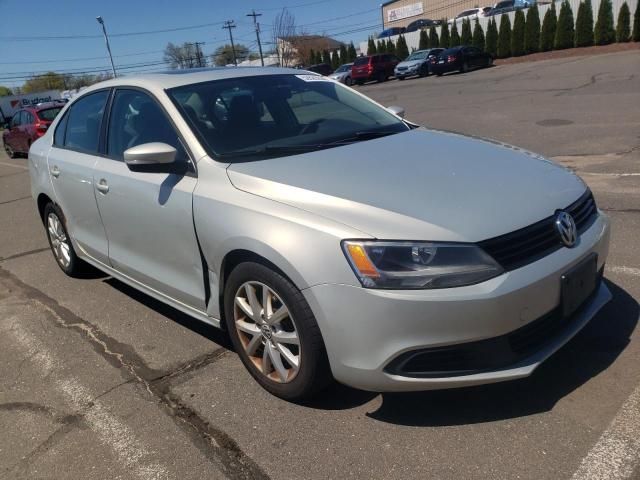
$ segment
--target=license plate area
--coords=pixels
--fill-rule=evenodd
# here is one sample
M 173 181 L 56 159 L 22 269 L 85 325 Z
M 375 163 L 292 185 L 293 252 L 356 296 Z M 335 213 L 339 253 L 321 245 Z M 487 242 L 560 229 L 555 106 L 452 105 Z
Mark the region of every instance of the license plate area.
M 597 281 L 597 254 L 592 254 L 570 270 L 564 273 L 561 278 L 561 292 L 563 316 L 567 317 L 576 312 L 595 290 Z

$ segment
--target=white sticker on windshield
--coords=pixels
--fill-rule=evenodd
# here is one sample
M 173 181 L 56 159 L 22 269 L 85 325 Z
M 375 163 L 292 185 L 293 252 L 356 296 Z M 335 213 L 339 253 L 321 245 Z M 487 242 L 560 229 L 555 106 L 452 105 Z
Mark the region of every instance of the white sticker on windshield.
M 298 78 L 306 82 L 323 81 L 328 81 L 330 82 L 331 80 L 323 76 L 319 75 L 308 75 L 300 74 L 298 75 L 294 75 Z

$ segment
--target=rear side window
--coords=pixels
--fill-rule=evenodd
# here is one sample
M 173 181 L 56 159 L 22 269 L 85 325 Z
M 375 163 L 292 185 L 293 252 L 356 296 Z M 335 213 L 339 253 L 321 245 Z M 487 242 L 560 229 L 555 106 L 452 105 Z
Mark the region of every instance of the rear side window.
M 48 121 L 52 121 L 62 109 L 62 107 L 54 107 L 56 108 L 51 108 L 38 111 L 37 115 L 41 120 Z
M 67 122 L 69 115 L 65 114 L 63 118 L 58 122 L 56 129 L 54 133 L 54 145 L 63 148 L 64 144 Z
M 101 122 L 109 92 L 107 91 L 101 91 L 84 97 L 75 102 L 71 107 L 67 117 L 66 133 L 64 145 L 65 147 L 89 153 L 97 153 L 98 149 Z

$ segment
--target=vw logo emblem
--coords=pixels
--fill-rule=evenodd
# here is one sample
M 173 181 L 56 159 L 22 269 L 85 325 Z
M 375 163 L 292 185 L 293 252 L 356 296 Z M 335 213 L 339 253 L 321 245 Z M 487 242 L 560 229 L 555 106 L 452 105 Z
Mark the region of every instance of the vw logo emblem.
M 561 241 L 565 246 L 570 248 L 574 246 L 577 240 L 577 228 L 573 217 L 568 213 L 564 211 L 559 211 L 556 215 L 555 226 Z

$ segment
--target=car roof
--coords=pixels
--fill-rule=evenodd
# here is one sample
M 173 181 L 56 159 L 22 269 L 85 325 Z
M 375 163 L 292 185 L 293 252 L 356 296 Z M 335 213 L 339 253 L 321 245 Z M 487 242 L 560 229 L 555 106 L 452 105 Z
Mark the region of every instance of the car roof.
M 273 75 L 290 74 L 297 75 L 304 74 L 306 70 L 289 68 L 269 67 L 219 67 L 213 68 L 180 69 L 154 73 L 140 74 L 123 76 L 97 83 L 82 91 L 80 97 L 92 91 L 119 86 L 128 86 L 141 87 L 153 91 L 163 90 L 192 84 L 218 80 L 266 75 Z M 312 71 L 307 73 L 315 75 Z

